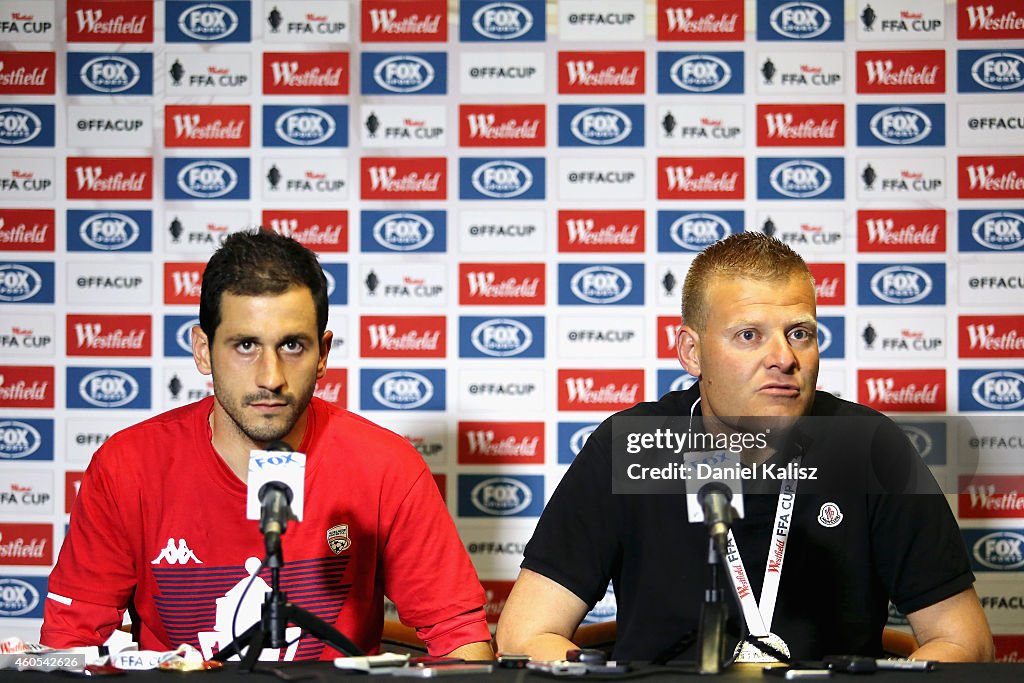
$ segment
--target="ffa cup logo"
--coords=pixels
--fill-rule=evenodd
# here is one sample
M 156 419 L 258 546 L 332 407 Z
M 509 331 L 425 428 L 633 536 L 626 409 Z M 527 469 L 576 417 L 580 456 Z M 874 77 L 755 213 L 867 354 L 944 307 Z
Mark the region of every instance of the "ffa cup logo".
M 339 524 L 328 529 L 326 533 L 327 541 L 330 550 L 337 555 L 341 555 L 346 550 L 351 547 L 351 540 L 348 535 L 348 524 Z
M 832 502 L 826 502 L 821 506 L 817 520 L 821 526 L 828 528 L 832 528 L 837 526 L 842 522 L 843 516 L 838 506 Z

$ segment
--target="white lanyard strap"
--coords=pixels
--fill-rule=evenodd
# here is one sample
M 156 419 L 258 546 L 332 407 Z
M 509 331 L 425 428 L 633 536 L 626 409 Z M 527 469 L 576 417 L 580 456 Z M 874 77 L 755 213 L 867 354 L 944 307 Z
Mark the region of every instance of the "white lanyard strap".
M 790 530 L 797 486 L 797 479 L 782 481 L 772 532 L 772 541 L 768 551 L 760 601 L 755 597 L 737 545 L 732 530 L 728 532 L 726 561 L 730 580 L 738 596 L 748 632 L 754 637 L 765 637 L 769 634 L 776 606 L 781 579 L 784 559 Z M 799 466 L 798 458 L 795 462 Z

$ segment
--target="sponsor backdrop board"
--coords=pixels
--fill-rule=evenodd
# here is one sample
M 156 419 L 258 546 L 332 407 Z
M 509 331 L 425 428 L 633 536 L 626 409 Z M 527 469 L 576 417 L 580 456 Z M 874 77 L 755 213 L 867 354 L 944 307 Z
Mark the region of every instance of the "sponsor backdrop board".
M 714 241 L 743 230 L 763 231 L 786 241 L 806 257 L 817 279 L 823 388 L 895 415 L 941 480 L 956 486 L 955 502 L 987 612 L 1000 636 L 1000 656 L 1014 657 L 1024 637 L 1017 574 L 1024 565 L 1024 428 L 1024 15 L 1017 0 L 715 0 L 414 0 L 220 1 L 0 0 L 0 539 L 2 596 L 0 633 L 36 638 L 48 572 L 59 549 L 82 472 L 96 447 L 116 429 L 209 394 L 213 387 L 192 366 L 189 349 L 204 261 L 226 235 L 261 223 L 318 251 L 328 276 L 335 345 L 318 394 L 409 437 L 428 462 L 488 591 L 496 618 L 538 513 L 591 431 L 610 412 L 693 382 L 673 359 L 681 281 L 694 256 Z M 940 422 L 947 413 L 1000 418 L 968 434 Z M 982 476 L 969 478 L 960 451 L 993 453 Z M 592 616 L 615 616 L 610 593 Z

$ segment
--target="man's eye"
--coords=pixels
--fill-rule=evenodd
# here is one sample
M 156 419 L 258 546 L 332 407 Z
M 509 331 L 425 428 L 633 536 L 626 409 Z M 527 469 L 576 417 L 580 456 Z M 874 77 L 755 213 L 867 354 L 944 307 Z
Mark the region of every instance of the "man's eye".
M 740 338 L 744 341 L 753 341 L 756 337 L 756 333 L 751 330 L 745 330 L 739 333 Z
M 808 330 L 800 329 L 796 329 L 791 334 L 794 339 L 801 341 L 807 340 L 811 338 L 811 334 Z
M 290 341 L 283 344 L 283 349 L 289 352 L 293 352 L 293 353 L 301 351 L 303 348 L 302 344 L 296 341 Z
M 243 341 L 238 344 L 237 349 L 245 353 L 251 352 L 255 347 L 254 343 L 247 341 Z

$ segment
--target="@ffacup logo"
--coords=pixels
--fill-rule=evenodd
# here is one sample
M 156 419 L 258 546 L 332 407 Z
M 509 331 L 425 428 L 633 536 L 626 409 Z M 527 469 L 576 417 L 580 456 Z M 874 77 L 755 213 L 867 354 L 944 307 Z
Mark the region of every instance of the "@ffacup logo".
M 820 525 L 827 528 L 832 528 L 837 526 L 843 521 L 843 515 L 838 505 L 832 502 L 826 502 L 821 507 L 817 518 Z

